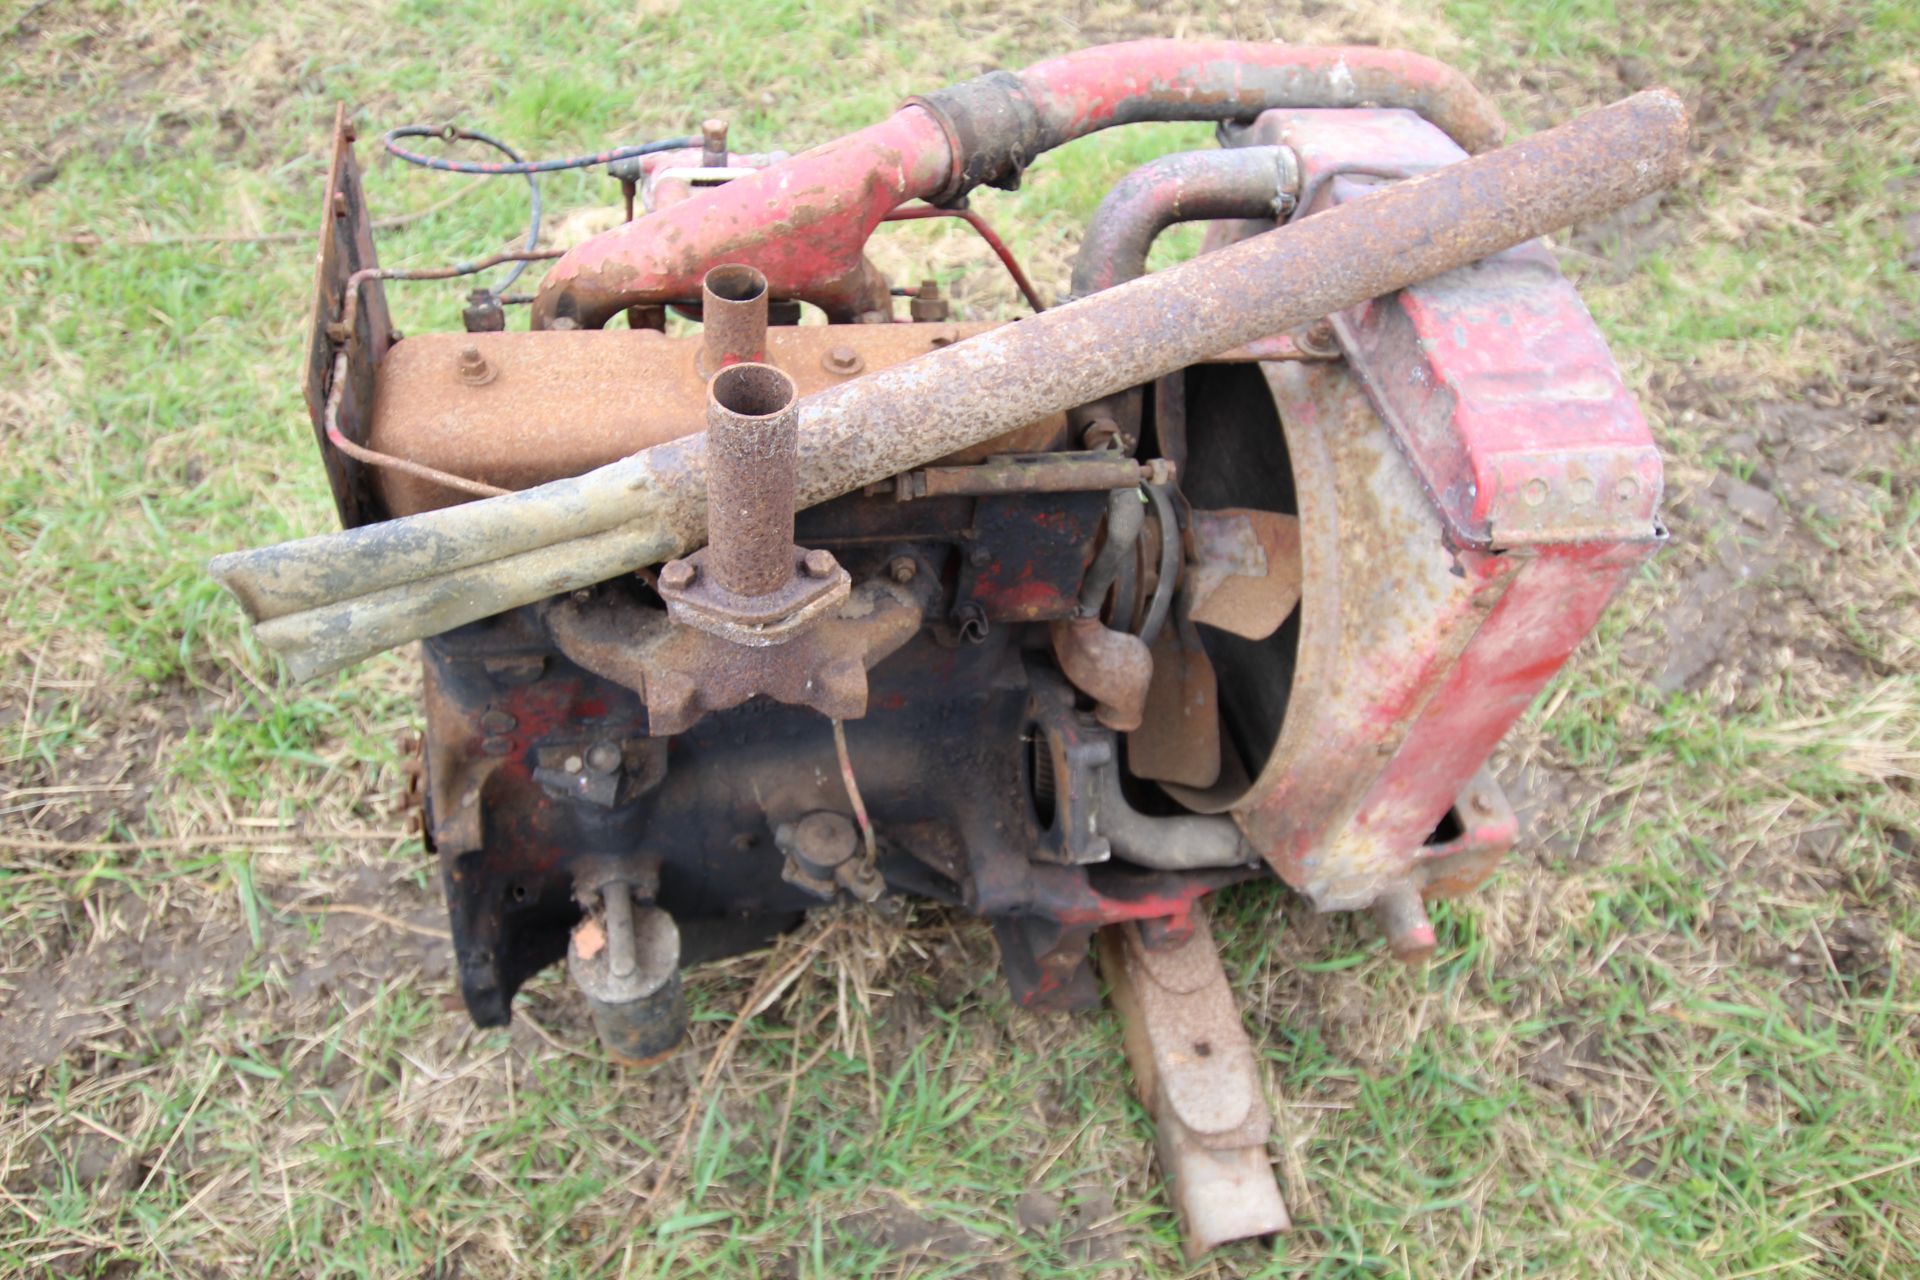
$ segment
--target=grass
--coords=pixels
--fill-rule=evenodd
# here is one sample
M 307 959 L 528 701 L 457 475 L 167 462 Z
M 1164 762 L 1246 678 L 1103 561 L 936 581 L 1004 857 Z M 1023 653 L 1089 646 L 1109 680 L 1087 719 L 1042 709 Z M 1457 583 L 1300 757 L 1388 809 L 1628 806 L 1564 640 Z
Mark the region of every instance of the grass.
M 12 280 L 0 316 L 0 1226 L 0 1274 L 388 1275 L 1905 1276 L 1920 1273 L 1920 1019 L 1912 941 L 1920 932 L 1920 562 L 1917 558 L 1919 19 L 1902 3 L 1453 0 L 1441 8 L 982 4 L 864 9 L 839 0 L 701 9 L 665 1 L 491 5 L 402 0 L 377 7 L 22 5 L 0 48 L 0 224 Z M 129 237 L 302 229 L 312 221 L 332 103 L 348 100 L 365 126 L 460 118 L 544 154 L 675 132 L 720 113 L 748 146 L 800 147 L 879 117 L 908 93 L 1080 45 L 1145 33 L 1406 43 L 1463 65 L 1527 131 L 1651 81 L 1676 84 L 1697 111 L 1699 166 L 1661 205 L 1564 236 L 1560 248 L 1667 448 L 1673 539 L 1502 751 L 1501 775 L 1532 818 L 1531 839 L 1486 889 L 1439 912 L 1440 954 L 1420 973 L 1393 966 L 1367 923 L 1314 916 L 1272 885 L 1223 895 L 1216 924 L 1276 1099 L 1275 1156 L 1299 1229 L 1281 1243 L 1184 1264 L 1109 1017 L 1040 1021 L 1009 1006 L 983 928 L 931 910 L 828 914 L 795 942 L 801 976 L 754 1024 L 700 1111 L 671 1205 L 645 1204 L 708 1057 L 766 960 L 747 956 L 692 975 L 693 1047 L 649 1075 L 610 1071 L 563 976 L 542 975 L 510 1031 L 475 1032 L 454 1004 L 438 896 L 402 805 L 399 740 L 416 719 L 412 662 L 392 655 L 315 686 L 287 687 L 200 567 L 211 553 L 329 528 L 333 517 L 297 389 L 309 250 L 302 244 L 124 243 Z M 1160 126 L 1074 143 L 981 204 L 1048 293 L 1062 290 L 1079 226 L 1116 176 L 1162 150 L 1206 144 L 1206 129 Z M 380 240 L 384 262 L 431 264 L 506 242 L 524 213 L 513 184 L 473 181 L 466 199 Z M 940 275 L 971 314 L 1013 314 L 1016 300 L 978 248 L 947 228 L 890 227 L 877 253 L 895 276 Z M 382 213 L 424 209 L 459 182 L 376 162 L 368 179 Z M 394 292 L 403 329 L 457 327 L 458 289 Z M 546 184 L 550 210 L 609 204 L 606 179 L 579 173 Z M 1727 480 L 1770 489 L 1780 514 L 1760 528 L 1726 506 Z M 1157 264 L 1195 251 L 1190 232 L 1156 250 Z

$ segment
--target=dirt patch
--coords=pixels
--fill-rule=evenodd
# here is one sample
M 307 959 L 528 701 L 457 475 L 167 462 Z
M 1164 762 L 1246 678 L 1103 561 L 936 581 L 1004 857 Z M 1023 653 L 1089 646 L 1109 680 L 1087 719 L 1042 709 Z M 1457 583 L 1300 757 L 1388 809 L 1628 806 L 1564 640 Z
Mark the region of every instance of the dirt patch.
M 444 907 L 423 894 L 381 885 L 370 868 L 345 893 L 319 905 L 317 930 L 299 907 L 263 918 L 259 947 L 246 927 L 230 920 L 208 926 L 192 909 L 158 910 L 129 892 L 105 905 L 102 940 L 42 970 L 26 972 L 0 1007 L 0 1082 L 30 1077 L 81 1045 L 97 1054 L 171 1049 L 202 1020 L 231 1005 L 267 1002 L 275 990 L 298 1006 L 365 1000 L 381 983 L 406 973 L 426 982 L 445 981 L 451 970 L 451 947 L 433 933 L 445 933 Z M 259 966 L 267 984 L 254 995 L 235 996 L 234 986 L 248 966 Z

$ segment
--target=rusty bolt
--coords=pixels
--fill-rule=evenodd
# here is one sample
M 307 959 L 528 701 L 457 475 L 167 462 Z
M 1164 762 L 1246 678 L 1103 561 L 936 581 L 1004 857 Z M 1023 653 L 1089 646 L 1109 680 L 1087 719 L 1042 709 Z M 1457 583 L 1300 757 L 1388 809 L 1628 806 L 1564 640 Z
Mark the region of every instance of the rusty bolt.
M 472 386 L 480 386 L 491 382 L 497 375 L 497 371 L 485 358 L 476 346 L 469 345 L 461 349 L 458 359 L 458 375 L 463 382 Z
M 1491 815 L 1494 810 L 1494 806 L 1489 796 L 1483 792 L 1473 794 L 1470 805 L 1474 811 L 1483 815 Z
M 728 160 L 728 122 L 720 118 L 709 118 L 702 122 L 702 137 L 703 143 L 702 166 L 710 168 L 726 167 Z
M 828 372 L 841 375 L 848 375 L 860 372 L 864 365 L 864 361 L 860 354 L 851 347 L 843 344 L 832 347 L 822 356 L 822 366 Z
M 481 719 L 482 728 L 489 734 L 502 734 L 512 732 L 517 726 L 517 720 L 511 713 L 498 709 L 493 709 L 484 713 Z
M 828 550 L 816 548 L 808 551 L 805 555 L 803 563 L 805 573 L 809 577 L 822 580 L 832 575 L 838 567 L 835 558 Z
M 943 298 L 937 280 L 927 279 L 922 281 L 916 293 L 911 299 L 909 305 L 910 317 L 917 322 L 942 322 L 948 319 L 950 312 L 949 303 Z
M 1323 319 L 1315 322 L 1302 333 L 1297 343 L 1308 355 L 1328 355 L 1335 354 L 1337 349 L 1337 341 L 1334 329 L 1330 321 Z
M 917 563 L 912 556 L 895 556 L 888 564 L 888 574 L 892 581 L 899 584 L 905 584 L 911 582 L 917 574 Z
M 684 560 L 671 560 L 663 565 L 659 574 L 659 581 L 661 586 L 670 590 L 683 591 L 691 587 L 696 577 L 696 570 L 694 565 Z
M 1164 486 L 1172 483 L 1176 472 L 1175 464 L 1171 460 L 1162 458 L 1153 458 L 1141 464 L 1141 482 L 1149 486 Z
M 586 762 L 591 769 L 600 774 L 608 774 L 618 768 L 622 761 L 622 752 L 616 743 L 602 741 L 594 744 L 587 753 Z

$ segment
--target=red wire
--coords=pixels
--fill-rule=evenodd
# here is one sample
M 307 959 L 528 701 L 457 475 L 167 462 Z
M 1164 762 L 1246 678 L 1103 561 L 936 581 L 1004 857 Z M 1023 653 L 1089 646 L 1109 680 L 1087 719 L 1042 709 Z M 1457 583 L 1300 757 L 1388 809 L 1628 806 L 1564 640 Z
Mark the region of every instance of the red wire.
M 969 208 L 950 209 L 921 205 L 896 209 L 886 216 L 885 221 L 919 220 L 942 217 L 957 217 L 968 223 L 990 247 L 1005 267 L 1019 290 L 1036 313 L 1045 310 L 1045 305 L 1010 250 L 978 213 Z

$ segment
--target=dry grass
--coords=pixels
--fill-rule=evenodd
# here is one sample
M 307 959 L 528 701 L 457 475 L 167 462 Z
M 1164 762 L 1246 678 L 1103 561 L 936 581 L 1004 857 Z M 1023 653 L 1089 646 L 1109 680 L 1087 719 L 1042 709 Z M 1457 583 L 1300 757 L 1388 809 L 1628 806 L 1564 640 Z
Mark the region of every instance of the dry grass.
M 1920 1270 L 1920 1021 L 1912 943 L 1920 924 L 1920 561 L 1917 27 L 1899 4 L 1514 4 L 1130 7 L 764 5 L 709 15 L 671 2 L 493 11 L 451 0 L 329 10 L 299 1 L 260 12 L 222 3 L 144 10 L 83 3 L 36 8 L 0 40 L 0 219 L 15 283 L 0 299 L 0 1108 L 0 1271 L 12 1274 L 643 1275 L 1911 1275 Z M 643 1076 L 610 1069 L 571 986 L 548 974 L 524 993 L 511 1031 L 474 1032 L 454 1001 L 440 898 L 406 822 L 397 742 L 415 720 L 413 666 L 393 656 L 322 686 L 285 688 L 199 568 L 208 553 L 326 528 L 332 518 L 295 388 L 307 262 L 298 246 L 185 243 L 90 247 L 71 236 L 268 234 L 309 221 L 331 101 L 344 96 L 372 123 L 463 117 L 547 152 L 672 130 L 717 111 L 757 144 L 797 146 L 871 119 L 911 91 L 1077 45 L 1147 33 L 1403 43 L 1459 61 L 1528 129 L 1652 80 L 1679 84 L 1699 118 L 1700 168 L 1676 196 L 1567 237 L 1562 250 L 1668 448 L 1673 543 L 1504 750 L 1503 776 L 1532 819 L 1533 840 L 1485 891 L 1443 913 L 1441 955 L 1421 974 L 1392 966 L 1364 923 L 1314 916 L 1272 886 L 1225 895 L 1217 925 L 1275 1089 L 1275 1159 L 1301 1229 L 1272 1252 L 1248 1245 L 1191 1268 L 1181 1263 L 1110 1019 L 1040 1021 L 1008 1006 L 984 928 L 923 907 L 829 913 L 781 949 L 693 974 L 688 1049 Z M 1081 221 L 1119 171 L 1207 132 L 1172 127 L 1104 136 L 1048 158 L 1022 192 L 980 201 L 1048 294 L 1062 290 Z M 938 275 L 970 314 L 1016 314 L 1017 299 L 962 227 L 890 227 L 876 253 L 896 276 Z M 506 238 L 522 195 L 502 183 L 381 239 L 388 261 L 432 263 Z M 380 164 L 370 178 L 382 210 L 423 210 L 446 194 L 434 178 Z M 457 291 L 404 294 L 403 327 L 457 325 Z M 603 179 L 550 183 L 551 208 L 604 205 Z

